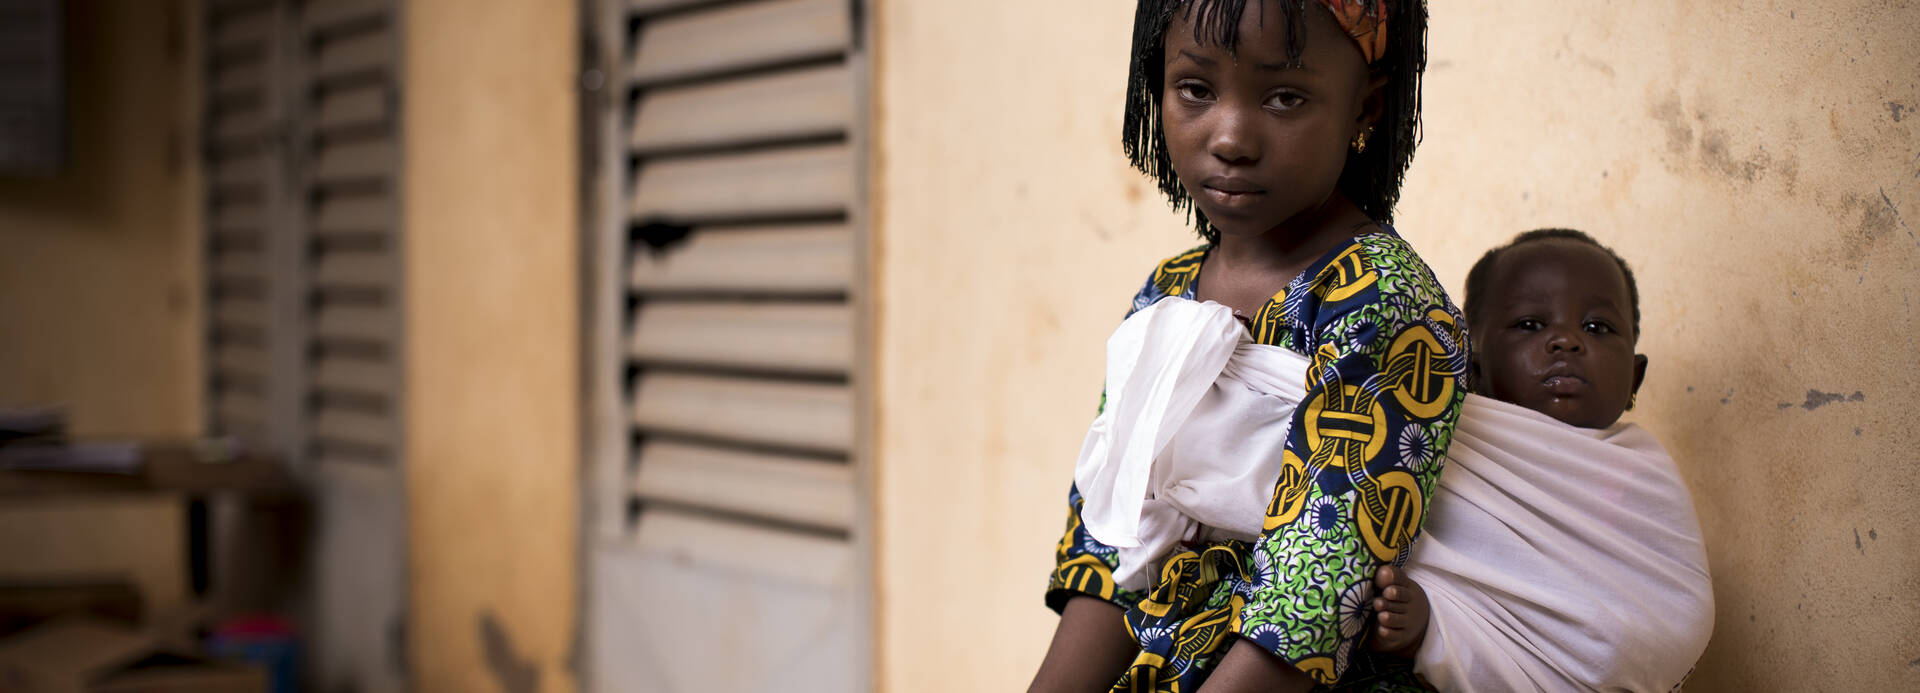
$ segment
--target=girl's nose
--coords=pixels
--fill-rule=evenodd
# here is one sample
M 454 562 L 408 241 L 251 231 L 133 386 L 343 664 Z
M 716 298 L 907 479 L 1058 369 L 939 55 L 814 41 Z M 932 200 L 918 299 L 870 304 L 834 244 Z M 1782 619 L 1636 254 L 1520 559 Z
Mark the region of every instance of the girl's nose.
M 1258 161 L 1260 152 L 1258 139 L 1250 119 L 1229 109 L 1221 109 L 1209 143 L 1209 152 L 1218 159 L 1229 164 L 1250 164 Z

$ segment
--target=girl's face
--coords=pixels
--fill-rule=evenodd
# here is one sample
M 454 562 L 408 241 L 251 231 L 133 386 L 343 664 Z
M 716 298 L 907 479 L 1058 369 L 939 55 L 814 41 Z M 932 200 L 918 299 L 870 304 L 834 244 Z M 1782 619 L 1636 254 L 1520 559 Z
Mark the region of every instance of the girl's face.
M 1500 253 L 1486 286 L 1488 297 L 1483 315 L 1473 327 L 1479 390 L 1485 395 L 1541 412 L 1570 425 L 1603 429 L 1618 420 L 1644 376 L 1646 358 L 1633 352 L 1637 336 L 1633 331 L 1630 293 L 1618 265 L 1605 251 L 1584 243 L 1562 240 L 1543 240 L 1520 244 Z
M 1316 209 L 1332 195 L 1345 164 L 1351 140 L 1368 125 L 1367 100 L 1383 83 L 1370 80 L 1360 52 L 1329 13 L 1311 2 L 1304 13 L 1303 51 L 1298 63 L 1291 63 L 1286 51 L 1287 29 L 1279 10 L 1266 2 L 1249 2 L 1239 20 L 1237 51 L 1197 40 L 1189 13 L 1176 14 L 1167 30 L 1161 112 L 1169 156 L 1180 182 L 1222 237 L 1262 235 Z

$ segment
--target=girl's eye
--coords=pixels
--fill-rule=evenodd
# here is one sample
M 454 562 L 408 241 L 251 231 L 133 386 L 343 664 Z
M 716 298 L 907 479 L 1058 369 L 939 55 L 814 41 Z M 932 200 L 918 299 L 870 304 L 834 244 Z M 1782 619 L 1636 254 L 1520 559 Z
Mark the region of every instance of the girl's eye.
M 1182 82 L 1175 85 L 1176 92 L 1184 99 L 1191 101 L 1209 101 L 1213 96 L 1211 90 L 1204 85 L 1192 82 Z
M 1513 323 L 1514 328 L 1529 332 L 1536 331 L 1544 328 L 1544 324 L 1538 320 L 1531 318 L 1521 318 Z
M 1304 96 L 1295 92 L 1286 91 L 1276 93 L 1268 97 L 1264 105 L 1268 108 L 1278 110 L 1286 110 L 1299 107 L 1306 100 Z
M 1592 334 L 1612 334 L 1614 330 L 1611 325 L 1603 321 L 1594 320 L 1586 322 L 1583 326 L 1586 331 Z

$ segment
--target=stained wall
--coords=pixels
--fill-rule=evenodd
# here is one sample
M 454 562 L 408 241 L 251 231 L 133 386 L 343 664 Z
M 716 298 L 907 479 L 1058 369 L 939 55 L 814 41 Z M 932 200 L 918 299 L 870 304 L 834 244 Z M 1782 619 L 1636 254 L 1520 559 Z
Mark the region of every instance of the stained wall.
M 578 149 L 577 134 L 578 16 L 576 3 L 493 0 L 407 0 L 404 4 L 404 273 L 407 327 L 405 348 L 411 683 L 417 691 L 565 692 L 574 689 L 580 446 Z
M 1650 376 L 1633 417 L 1668 443 L 1693 491 L 1708 542 L 1717 600 L 1716 632 L 1689 690 L 1889 690 L 1920 684 L 1920 519 L 1908 509 L 1920 486 L 1913 450 L 1920 449 L 1913 300 L 1920 291 L 1920 157 L 1919 6 L 1888 1 L 1666 3 L 1653 0 L 1568 4 L 1542 14 L 1492 0 L 1435 3 L 1424 144 L 1416 158 L 1397 221 L 1457 297 L 1468 266 L 1484 250 L 1527 228 L 1572 225 L 1619 249 L 1641 276 Z M 1132 9 L 1124 3 L 893 2 L 875 5 L 876 462 L 880 676 L 886 691 L 1020 689 L 1042 656 L 1055 619 L 1040 602 L 1075 454 L 1099 392 L 1101 344 L 1154 261 L 1195 243 L 1118 154 L 1119 119 Z

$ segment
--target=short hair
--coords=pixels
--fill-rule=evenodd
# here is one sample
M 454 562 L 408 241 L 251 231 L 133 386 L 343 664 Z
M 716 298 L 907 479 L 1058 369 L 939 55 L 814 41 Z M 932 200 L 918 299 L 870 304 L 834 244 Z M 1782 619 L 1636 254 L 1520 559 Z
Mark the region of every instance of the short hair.
M 1631 304 L 1633 333 L 1636 341 L 1640 335 L 1640 301 L 1635 276 L 1626 261 L 1610 248 L 1581 231 L 1563 228 L 1542 228 L 1521 233 L 1508 243 L 1489 250 L 1473 265 L 1467 276 L 1464 312 L 1469 325 L 1477 325 L 1485 304 L 1486 284 L 1499 257 L 1507 251 L 1523 244 L 1548 240 L 1567 240 L 1591 246 L 1602 251 L 1615 262 L 1625 280 Z
M 1196 230 L 1208 243 L 1218 243 L 1218 234 L 1181 185 L 1167 150 L 1161 115 L 1166 29 L 1177 12 L 1192 11 L 1195 38 L 1235 51 L 1238 40 L 1238 21 L 1249 0 L 1138 0 L 1130 69 L 1123 118 L 1122 146 L 1132 165 L 1154 181 L 1175 211 L 1185 211 Z M 1390 224 L 1405 174 L 1419 139 L 1420 83 L 1426 64 L 1427 0 L 1385 0 L 1388 49 L 1368 67 L 1371 74 L 1387 76 L 1382 116 L 1364 152 L 1349 152 L 1336 188 L 1376 223 Z M 1303 16 L 1314 0 L 1251 0 L 1255 2 L 1277 2 L 1288 28 L 1287 55 L 1297 62 L 1304 49 Z

